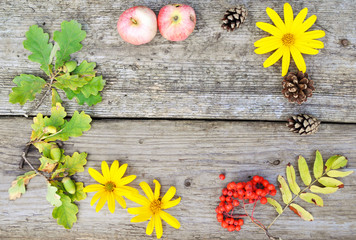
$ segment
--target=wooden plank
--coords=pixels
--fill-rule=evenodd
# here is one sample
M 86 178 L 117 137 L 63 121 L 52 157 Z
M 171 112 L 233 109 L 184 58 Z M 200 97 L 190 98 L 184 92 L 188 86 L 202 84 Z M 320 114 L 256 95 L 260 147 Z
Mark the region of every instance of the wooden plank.
M 356 125 L 346 124 L 323 124 L 318 134 L 306 137 L 302 137 L 288 132 L 282 123 L 203 121 L 154 121 L 100 120 L 94 121 L 92 129 L 83 136 L 72 139 L 65 143 L 66 152 L 85 151 L 89 153 L 85 172 L 78 175 L 78 179 L 88 184 L 94 183 L 87 172 L 89 167 L 99 169 L 102 160 L 106 160 L 110 163 L 115 159 L 129 164 L 128 173 L 138 175 L 132 186 L 137 187 L 139 182 L 148 181 L 152 187 L 152 180 L 156 178 L 163 184 L 162 191 L 166 192 L 170 185 L 177 186 L 177 195 L 182 197 L 181 204 L 167 211 L 181 221 L 181 230 L 176 230 L 164 224 L 164 239 L 260 239 L 266 239 L 260 230 L 247 220 L 241 232 L 229 233 L 221 228 L 215 218 L 214 208 L 218 203 L 219 191 L 231 180 L 242 181 L 255 174 L 259 174 L 275 184 L 277 175 L 284 174 L 286 164 L 290 162 L 295 165 L 298 155 L 304 155 L 311 164 L 315 149 L 319 149 L 325 158 L 335 154 L 343 154 L 349 158 L 348 168 L 355 170 L 356 146 Z M 65 230 L 51 218 L 52 207 L 45 200 L 45 182 L 40 178 L 31 180 L 28 190 L 22 198 L 15 201 L 8 201 L 7 190 L 12 180 L 24 171 L 18 169 L 18 164 L 23 147 L 30 134 L 30 121 L 23 118 L 0 118 L 0 131 L 0 151 L 2 156 L 0 160 L 0 238 L 46 239 L 50 238 L 103 239 L 144 239 L 146 223 L 130 223 L 131 216 L 124 209 L 119 209 L 111 215 L 106 206 L 98 214 L 89 203 L 93 194 L 80 203 L 78 221 L 71 230 Z M 355 205 L 356 179 L 354 174 L 344 179 L 345 187 L 334 194 L 323 196 L 325 205 L 322 209 L 303 202 L 299 202 L 315 216 L 315 222 L 305 222 L 289 211 L 277 221 L 271 230 L 271 234 L 287 239 L 356 239 L 356 210 Z M 271 206 L 258 206 L 255 217 L 267 225 L 276 215 Z M 226 172 L 226 181 L 221 181 L 217 176 L 222 172 Z M 32 152 L 29 159 L 35 164 L 38 155 Z M 279 166 L 272 163 L 276 160 L 280 160 Z M 275 199 L 282 201 L 279 192 Z M 136 205 L 128 202 L 129 207 Z M 297 181 L 301 183 L 298 176 Z
M 0 115 L 21 115 L 35 104 L 28 104 L 22 107 L 8 103 L 8 95 L 14 84 L 10 82 L 15 76 L 24 73 L 40 75 L 39 66 L 26 60 L 29 52 L 23 49 L 22 44 L 26 32 L 31 24 L 38 24 L 50 33 L 60 29 L 60 23 L 64 20 L 77 19 L 88 33 L 81 52 L 72 56 L 79 61 L 86 60 L 98 62 L 98 72 L 104 76 L 108 83 L 103 93 L 103 102 L 95 107 L 79 106 L 67 100 L 65 104 L 69 112 L 85 109 L 94 117 L 163 118 L 185 118 L 283 120 L 292 114 L 301 113 L 313 114 L 323 121 L 334 122 L 356 122 L 356 74 L 356 30 L 354 26 L 356 6 L 356 0 L 316 0 L 292 3 L 296 12 L 305 7 L 309 8 L 309 15 L 316 14 L 319 18 L 313 28 L 326 30 L 325 47 L 317 56 L 306 56 L 307 71 L 315 82 L 316 88 L 314 96 L 306 103 L 300 106 L 289 103 L 281 94 L 281 63 L 267 69 L 262 68 L 263 62 L 269 55 L 255 55 L 253 42 L 267 35 L 255 26 L 256 21 L 270 21 L 265 11 L 266 7 L 273 7 L 282 15 L 282 5 L 280 1 L 244 1 L 249 11 L 249 16 L 241 29 L 232 33 L 223 32 L 220 26 L 220 20 L 225 10 L 232 6 L 229 2 L 214 0 L 207 1 L 199 0 L 189 2 L 197 12 L 198 23 L 195 32 L 184 42 L 167 42 L 159 33 L 151 43 L 141 46 L 135 46 L 124 43 L 116 32 L 116 22 L 120 14 L 126 9 L 137 4 L 150 6 L 157 14 L 162 6 L 169 2 L 149 0 L 141 1 L 63 1 L 26 1 L 5 1 L 0 8 Z M 49 112 L 49 105 L 43 105 L 38 111 Z M 346 39 L 345 45 L 341 44 L 341 39 Z M 293 63 L 290 70 L 296 70 Z

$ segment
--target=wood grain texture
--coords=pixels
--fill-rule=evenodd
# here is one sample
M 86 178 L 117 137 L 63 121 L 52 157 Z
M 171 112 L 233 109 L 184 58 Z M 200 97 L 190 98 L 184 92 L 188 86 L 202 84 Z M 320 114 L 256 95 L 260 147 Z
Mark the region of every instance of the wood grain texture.
M 231 180 L 243 181 L 258 173 L 276 185 L 277 174 L 285 175 L 285 166 L 289 162 L 296 166 L 297 155 L 303 155 L 311 166 L 316 149 L 320 150 L 325 159 L 334 154 L 343 154 L 349 158 L 348 170 L 356 170 L 355 125 L 345 124 L 323 124 L 318 134 L 306 137 L 302 137 L 288 132 L 282 123 L 202 121 L 153 121 L 103 120 L 94 122 L 91 130 L 81 137 L 72 139 L 64 144 L 68 155 L 76 151 L 85 151 L 89 153 L 87 166 L 84 173 L 80 173 L 77 178 L 88 184 L 94 183 L 87 172 L 89 166 L 99 170 L 102 159 L 111 162 L 116 159 L 122 163 L 129 163 L 128 174 L 138 175 L 132 185 L 137 188 L 140 181 L 148 181 L 152 187 L 152 179 L 160 179 L 163 193 L 172 185 L 176 186 L 178 196 L 182 197 L 181 204 L 167 211 L 181 221 L 181 230 L 176 230 L 165 224 L 163 239 L 266 239 L 259 229 L 247 221 L 240 233 L 229 233 L 223 230 L 216 221 L 214 208 L 217 204 L 221 189 Z M 85 200 L 80 202 L 78 221 L 71 230 L 65 230 L 51 218 L 52 208 L 45 198 L 45 183 L 39 176 L 31 181 L 23 198 L 9 202 L 7 190 L 12 180 L 24 171 L 18 169 L 18 164 L 23 147 L 30 134 L 30 121 L 23 118 L 1 118 L 0 123 L 0 135 L 0 180 L 0 238 L 57 239 L 155 239 L 145 236 L 146 223 L 130 223 L 131 216 L 124 210 L 119 208 L 111 215 L 106 206 L 98 214 L 89 203 L 93 193 Z M 271 229 L 272 234 L 287 239 L 356 239 L 356 227 L 356 178 L 354 174 L 344 179 L 345 187 L 334 194 L 322 196 L 325 204 L 323 208 L 297 201 L 314 215 L 315 221 L 305 222 L 288 210 Z M 271 206 L 258 206 L 255 217 L 267 225 L 276 214 Z M 36 164 L 38 156 L 33 150 L 30 154 L 30 161 Z M 217 176 L 222 172 L 226 172 L 226 181 L 221 181 Z M 279 165 L 272 164 L 276 160 L 281 160 Z M 281 202 L 281 197 L 278 192 L 276 199 Z M 130 207 L 137 205 L 127 202 Z M 297 182 L 302 184 L 298 175 Z
M 111 1 L 85 0 L 57 1 L 23 1 L 2 1 L 0 8 L 0 115 L 21 115 L 35 104 L 11 105 L 8 101 L 8 95 L 14 85 L 10 80 L 22 73 L 41 75 L 38 64 L 32 63 L 27 59 L 29 52 L 23 49 L 22 43 L 26 32 L 31 25 L 39 24 L 48 34 L 60 29 L 60 23 L 64 20 L 76 19 L 82 24 L 87 33 L 82 51 L 72 55 L 78 61 L 87 60 L 97 62 L 97 71 L 108 81 L 103 93 L 103 102 L 94 107 L 79 106 L 72 101 L 65 100 L 65 105 L 71 114 L 75 110 L 84 109 L 95 117 L 163 118 L 212 119 L 284 120 L 292 114 L 303 113 L 311 114 L 323 121 L 334 122 L 356 122 L 356 55 L 355 0 L 329 0 L 293 1 L 292 5 L 296 13 L 306 6 L 309 10 L 308 16 L 317 15 L 318 19 L 312 30 L 322 29 L 327 33 L 324 39 L 325 47 L 317 56 L 305 56 L 307 71 L 315 82 L 316 90 L 313 97 L 306 103 L 300 106 L 289 103 L 281 94 L 281 62 L 265 70 L 262 65 L 268 55 L 255 55 L 253 42 L 268 35 L 254 25 L 258 21 L 270 22 L 265 11 L 266 7 L 272 7 L 281 15 L 283 6 L 280 1 L 239 1 L 247 6 L 249 13 L 247 20 L 237 32 L 225 33 L 220 27 L 220 20 L 226 9 L 235 5 L 235 1 L 204 0 L 182 1 L 193 6 L 197 14 L 197 22 L 196 31 L 184 42 L 168 42 L 158 33 L 151 43 L 141 46 L 129 45 L 121 40 L 116 30 L 116 23 L 119 16 L 125 9 L 135 5 L 146 5 L 158 13 L 160 8 L 171 1 L 139 0 Z M 43 105 L 38 111 L 48 113 L 49 105 Z M 341 39 L 347 39 L 346 45 L 341 44 Z M 294 62 L 289 70 L 295 70 Z

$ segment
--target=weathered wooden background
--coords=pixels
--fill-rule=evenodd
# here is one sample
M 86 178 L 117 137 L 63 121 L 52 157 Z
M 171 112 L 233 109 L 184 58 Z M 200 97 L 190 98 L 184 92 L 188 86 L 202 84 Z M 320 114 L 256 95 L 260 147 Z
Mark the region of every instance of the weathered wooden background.
M 244 225 L 241 232 L 229 233 L 221 228 L 215 219 L 215 208 L 221 188 L 230 180 L 244 180 L 257 173 L 276 183 L 277 175 L 283 173 L 287 162 L 294 163 L 300 153 L 312 162 L 316 148 L 320 150 L 326 158 L 335 154 L 343 154 L 349 158 L 349 168 L 356 170 L 356 51 L 356 0 L 290 1 L 295 12 L 307 7 L 310 15 L 315 14 L 319 17 L 312 29 L 323 29 L 327 34 L 323 39 L 325 46 L 317 56 L 305 56 L 308 72 L 316 84 L 315 95 L 299 107 L 286 101 L 280 92 L 282 79 L 280 62 L 267 70 L 261 66 L 267 55 L 254 55 L 253 41 L 267 35 L 255 26 L 256 21 L 270 21 L 264 9 L 270 6 L 282 15 L 283 1 L 233 1 L 211 0 L 181 1 L 192 6 L 197 12 L 197 27 L 193 34 L 184 42 L 167 42 L 159 33 L 151 43 L 141 46 L 133 46 L 122 41 L 116 31 L 116 21 L 123 10 L 136 5 L 146 5 L 158 13 L 160 8 L 171 1 L 140 0 L 108 1 L 89 0 L 55 1 L 7 1 L 2 0 L 0 6 L 0 180 L 0 238 L 53 239 L 65 238 L 70 239 L 155 239 L 145 235 L 146 224 L 130 224 L 131 215 L 120 209 L 111 215 L 106 207 L 98 213 L 88 204 L 92 195 L 80 202 L 78 221 L 71 230 L 64 230 L 51 216 L 52 207 L 46 202 L 44 182 L 39 178 L 32 180 L 25 195 L 16 201 L 8 201 L 7 191 L 12 180 L 24 171 L 17 168 L 23 147 L 30 135 L 31 120 L 21 116 L 34 106 L 34 102 L 22 106 L 9 104 L 8 95 L 13 86 L 12 79 L 22 73 L 42 75 L 37 64 L 26 59 L 29 54 L 21 44 L 30 25 L 37 24 L 50 34 L 59 29 L 61 21 L 75 19 L 82 24 L 87 33 L 81 52 L 72 55 L 77 60 L 96 61 L 98 72 L 108 81 L 103 93 L 103 102 L 93 107 L 79 106 L 72 101 L 65 100 L 64 105 L 70 114 L 75 110 L 84 110 L 94 118 L 92 129 L 81 137 L 72 139 L 65 144 L 66 152 L 85 151 L 89 153 L 87 167 L 99 168 L 102 160 L 112 161 L 116 159 L 129 165 L 129 172 L 138 176 L 133 185 L 137 187 L 140 181 L 152 182 L 153 178 L 160 178 L 165 192 L 171 184 L 177 186 L 177 195 L 182 197 L 182 203 L 168 211 L 182 223 L 179 231 L 165 224 L 163 239 L 264 239 L 263 234 L 251 223 Z M 270 232 L 285 239 L 356 239 L 356 176 L 352 175 L 344 180 L 346 186 L 335 194 L 324 196 L 325 206 L 321 208 L 302 203 L 316 217 L 314 222 L 304 222 L 290 212 L 281 217 Z M 297 113 L 308 113 L 323 121 L 321 128 L 314 136 L 302 137 L 288 132 L 284 125 L 285 118 Z M 227 8 L 244 3 L 250 12 L 243 26 L 236 32 L 228 33 L 221 30 L 219 21 Z M 258 218 L 267 225 L 275 215 L 272 207 L 259 207 Z M 77 175 L 87 184 L 94 183 L 86 172 Z M 49 105 L 45 104 L 35 112 L 49 113 Z M 223 170 L 228 178 L 223 182 L 217 178 Z M 30 160 L 36 164 L 38 154 L 30 153 Z M 274 165 L 274 160 L 280 160 L 280 164 Z M 293 63 L 290 70 L 296 70 Z

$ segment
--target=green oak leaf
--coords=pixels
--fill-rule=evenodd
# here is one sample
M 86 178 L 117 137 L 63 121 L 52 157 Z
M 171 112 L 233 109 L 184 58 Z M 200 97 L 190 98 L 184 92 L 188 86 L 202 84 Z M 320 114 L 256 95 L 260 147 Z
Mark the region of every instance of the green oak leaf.
M 68 195 L 74 203 L 75 200 L 76 201 L 84 200 L 87 196 L 85 192 L 83 191 L 84 187 L 82 182 L 77 182 L 75 183 L 76 187 L 76 192 L 73 194 L 68 194 Z
M 64 107 L 61 106 L 61 103 L 56 103 L 56 106 L 52 107 L 51 110 L 51 114 L 50 118 L 46 117 L 44 118 L 44 122 L 46 127 L 51 126 L 55 127 L 58 130 L 65 122 L 64 118 L 65 118 L 67 114 L 65 111 Z
M 102 101 L 102 98 L 100 94 L 94 95 L 90 95 L 87 99 L 82 92 L 76 93 L 71 90 L 68 88 L 63 90 L 65 91 L 67 97 L 71 100 L 71 99 L 76 98 L 79 105 L 84 105 L 82 104 L 87 103 L 88 106 L 91 106 L 96 104 Z
M 74 175 L 75 173 L 84 171 L 84 166 L 87 162 L 86 157 L 87 157 L 87 153 L 83 152 L 79 154 L 80 153 L 76 152 L 71 156 L 65 156 L 63 164 L 59 164 L 58 169 L 62 169 L 64 168 L 68 174 L 68 176 Z
M 52 214 L 53 218 L 57 219 L 57 223 L 60 225 L 64 226 L 66 229 L 70 229 L 77 220 L 76 214 L 78 213 L 78 209 L 77 205 L 72 203 L 70 197 L 60 192 L 58 194 L 60 197 L 60 201 L 62 202 L 61 206 L 57 207 L 54 208 Z
M 75 90 L 79 87 L 81 87 L 87 84 L 89 82 L 83 78 L 80 78 L 79 75 L 70 75 L 70 73 L 66 73 L 57 77 L 56 78 L 57 82 L 54 83 L 53 86 L 59 89 L 71 88 L 69 89 L 74 90 Z
M 44 123 L 44 119 L 42 114 L 40 113 L 38 113 L 36 117 L 33 118 L 33 122 L 34 122 L 31 126 L 33 130 L 31 136 L 31 141 L 35 141 L 37 139 L 41 138 L 43 135 L 43 129 L 45 125 Z
M 58 168 L 52 173 L 51 178 L 52 179 L 53 179 L 57 177 L 65 177 L 66 174 L 63 173 L 67 170 L 65 168 L 59 169 Z
M 36 98 L 35 97 L 36 94 L 41 92 L 43 88 L 46 84 L 46 81 L 42 78 L 31 75 L 25 74 L 21 74 L 21 75 L 14 78 L 13 81 L 17 86 L 17 87 L 12 88 L 12 91 L 9 96 L 9 101 L 14 104 L 19 103 L 20 105 L 24 105 L 28 100 L 32 101 Z
M 53 38 L 59 45 L 60 49 L 56 54 L 56 61 L 55 68 L 57 69 L 62 66 L 70 59 L 70 54 L 79 51 L 82 47 L 81 41 L 85 39 L 86 35 L 85 31 L 81 30 L 81 24 L 74 20 L 69 22 L 63 21 L 61 25 L 61 31 L 55 31 Z
M 28 172 L 23 175 L 19 176 L 12 182 L 11 186 L 8 191 L 10 200 L 14 200 L 21 197 L 21 195 L 25 193 L 26 189 L 25 187 L 29 182 L 31 179 L 37 175 L 35 171 L 32 171 Z
M 32 54 L 28 57 L 30 61 L 36 62 L 41 64 L 41 68 L 49 77 L 50 73 L 50 69 L 49 65 L 50 65 L 52 60 L 50 58 L 53 45 L 47 41 L 49 41 L 49 36 L 48 34 L 43 32 L 43 31 L 44 30 L 36 25 L 32 25 L 26 33 L 26 40 L 24 40 L 23 44 L 24 48 L 32 52 Z
M 54 88 L 52 88 L 52 107 L 56 106 L 56 103 L 62 103 L 62 101 L 56 89 Z
M 89 115 L 88 115 L 83 112 L 79 113 L 78 111 L 75 111 L 71 119 L 67 123 L 65 120 L 65 122 L 61 129 L 56 133 L 51 135 L 46 138 L 46 141 L 53 141 L 57 140 L 66 141 L 71 137 L 77 137 L 82 135 L 84 131 L 88 131 L 91 128 L 90 123 L 92 120 Z
M 90 95 L 94 95 L 94 96 L 98 95 L 99 92 L 103 90 L 106 81 L 102 79 L 102 76 L 98 76 L 91 79 L 87 84 L 80 88 L 80 92 L 87 98 L 89 98 Z
M 84 60 L 80 65 L 76 67 L 72 74 L 77 75 L 79 75 L 80 78 L 84 78 L 87 81 L 91 80 L 91 78 L 95 77 L 96 71 L 93 69 L 96 67 L 96 63 L 94 62 L 88 63 L 88 62 Z
M 58 190 L 57 187 L 53 186 L 50 185 L 52 184 L 48 184 L 47 193 L 46 197 L 47 201 L 51 203 L 52 206 L 58 207 L 62 205 L 62 203 L 60 199 L 61 197 L 57 193 Z
M 37 169 L 44 172 L 51 173 L 57 165 L 57 161 L 54 160 L 50 158 L 43 156 L 40 158 L 39 159 L 41 163 L 40 167 Z

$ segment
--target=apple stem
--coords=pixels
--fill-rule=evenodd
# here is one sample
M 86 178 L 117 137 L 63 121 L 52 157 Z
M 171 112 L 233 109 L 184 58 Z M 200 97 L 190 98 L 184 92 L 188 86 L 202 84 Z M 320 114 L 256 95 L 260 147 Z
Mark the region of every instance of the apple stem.
M 130 18 L 130 20 L 131 20 L 133 24 L 137 24 L 137 22 L 134 18 Z
M 173 19 L 175 21 L 179 20 L 178 19 L 178 16 L 174 16 Z

